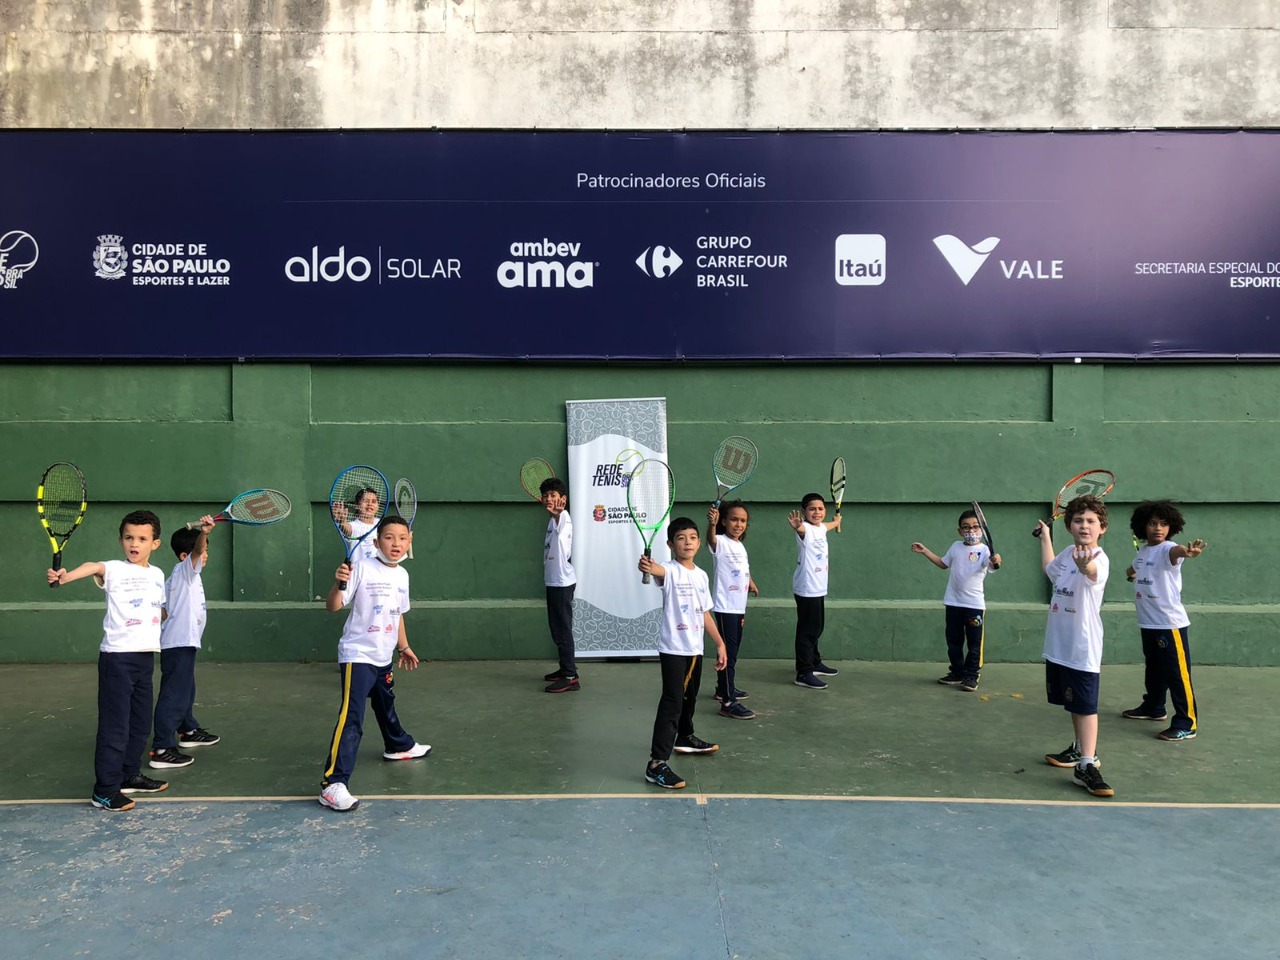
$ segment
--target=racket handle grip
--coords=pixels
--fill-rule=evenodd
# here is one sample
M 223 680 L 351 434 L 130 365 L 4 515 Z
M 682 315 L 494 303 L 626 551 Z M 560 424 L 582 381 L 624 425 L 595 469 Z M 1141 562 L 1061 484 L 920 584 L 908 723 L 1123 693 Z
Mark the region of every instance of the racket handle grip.
M 342 566 L 347 568 L 349 574 L 352 569 L 350 558 L 343 560 Z M 345 590 L 347 584 L 335 578 L 335 582 L 338 586 L 340 590 Z
M 651 576 L 649 572 L 642 572 L 642 584 L 651 584 Z M 644 557 L 647 559 L 651 558 L 651 551 L 647 547 L 644 552 Z
M 51 569 L 58 571 L 62 569 L 62 553 L 58 552 L 53 556 L 52 561 Z M 56 580 L 49 583 L 49 588 L 58 588 L 61 584 Z

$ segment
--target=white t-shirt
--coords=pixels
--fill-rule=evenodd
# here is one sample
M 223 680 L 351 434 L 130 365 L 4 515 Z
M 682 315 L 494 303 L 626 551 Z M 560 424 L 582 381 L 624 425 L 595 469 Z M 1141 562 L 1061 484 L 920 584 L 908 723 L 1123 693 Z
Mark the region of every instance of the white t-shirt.
M 1093 582 L 1080 572 L 1072 558 L 1073 544 L 1060 552 L 1046 568 L 1045 574 L 1053 580 L 1054 587 L 1047 620 L 1043 659 L 1084 672 L 1099 673 L 1102 659 L 1103 629 L 1100 613 L 1105 586 L 1109 573 L 1109 559 L 1099 547 L 1092 558 L 1096 566 L 1097 580 Z
M 203 566 L 202 559 L 189 557 L 176 565 L 165 585 L 167 617 L 162 626 L 160 645 L 162 649 L 182 647 L 201 648 L 201 638 L 206 622 L 206 601 L 201 574 Z
M 393 661 L 398 640 L 400 619 L 410 608 L 408 573 L 399 566 L 391 567 L 376 559 L 362 559 L 355 563 L 350 580 L 342 593 L 343 606 L 350 606 L 350 612 L 339 642 L 339 663 L 364 663 L 383 667 Z
M 717 534 L 711 551 L 715 559 L 714 572 L 713 610 L 723 613 L 745 614 L 750 582 L 749 562 L 745 545 L 724 534 Z
M 353 561 L 358 557 L 364 557 L 376 560 L 376 543 L 377 537 L 376 533 L 370 533 L 358 546 L 353 555 Z M 349 522 L 353 540 L 362 536 L 368 531 L 372 531 L 377 527 L 377 522 L 371 523 L 352 518 Z
M 556 517 L 549 518 L 544 545 L 544 585 L 554 587 L 564 587 L 576 584 L 576 575 L 572 565 L 572 544 L 573 534 L 572 521 L 568 511 L 561 512 L 558 525 Z
M 797 563 L 793 576 L 793 594 L 803 597 L 824 597 L 828 591 L 828 573 L 829 567 L 828 544 L 828 531 L 824 524 L 813 525 L 806 522 L 803 528 L 803 537 L 796 531 L 797 555 Z
M 1181 629 L 1189 626 L 1189 619 L 1181 600 L 1182 580 L 1182 560 L 1175 564 L 1170 562 L 1169 553 L 1177 544 L 1172 540 L 1154 546 L 1142 545 L 1132 564 L 1135 574 L 1134 587 L 1138 626 L 1147 629 Z
M 984 580 L 990 568 L 991 553 L 985 542 L 969 547 L 960 540 L 956 540 L 941 559 L 948 569 L 948 581 L 944 597 L 944 604 L 952 606 L 981 610 L 985 610 Z
M 106 612 L 103 622 L 104 635 L 100 647 L 101 652 L 115 653 L 156 652 L 160 651 L 161 612 L 165 604 L 165 581 L 163 571 L 154 564 L 145 567 L 119 560 L 104 561 L 104 574 L 102 586 L 106 596 Z
M 661 653 L 695 656 L 704 655 L 705 613 L 712 609 L 708 578 L 701 568 L 688 569 L 673 561 L 661 565 L 664 572 L 662 622 L 658 648 Z

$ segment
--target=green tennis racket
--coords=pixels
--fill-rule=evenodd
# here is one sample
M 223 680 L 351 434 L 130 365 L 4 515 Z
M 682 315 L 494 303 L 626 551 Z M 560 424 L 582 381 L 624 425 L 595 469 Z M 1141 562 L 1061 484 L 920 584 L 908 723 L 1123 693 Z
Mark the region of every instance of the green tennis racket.
M 639 461 L 630 476 L 627 491 L 627 506 L 630 517 L 640 533 L 644 546 L 644 557 L 651 557 L 651 547 L 656 534 L 666 520 L 673 506 L 675 497 L 673 474 L 667 464 L 657 459 L 651 458 Z M 642 582 L 646 584 L 651 582 L 650 573 L 643 573 Z

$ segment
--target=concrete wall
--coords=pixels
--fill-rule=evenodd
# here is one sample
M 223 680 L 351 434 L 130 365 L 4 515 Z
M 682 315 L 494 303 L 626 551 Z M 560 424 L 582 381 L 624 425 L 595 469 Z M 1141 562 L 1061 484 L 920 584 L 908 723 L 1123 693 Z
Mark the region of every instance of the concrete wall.
M 1061 482 L 1080 469 L 1104 465 L 1118 473 L 1112 528 L 1105 541 L 1115 572 L 1107 591 L 1108 662 L 1136 661 L 1141 653 L 1124 568 L 1133 554 L 1126 521 L 1134 500 L 1165 495 L 1186 503 L 1190 534 L 1211 543 L 1185 574 L 1196 662 L 1279 664 L 1271 534 L 1280 516 L 1280 399 L 1273 367 L 1002 364 L 595 367 L 587 366 L 212 364 L 208 365 L 12 365 L 0 369 L 0 448 L 8 452 L 0 484 L 0 515 L 9 533 L 7 576 L 0 580 L 0 661 L 92 659 L 100 634 L 101 596 L 87 581 L 51 592 L 41 579 L 50 557 L 31 499 L 42 468 L 53 458 L 70 458 L 85 469 L 92 506 L 69 548 L 67 564 L 116 557 L 119 517 L 140 505 L 157 509 L 168 532 L 250 486 L 278 486 L 294 498 L 294 516 L 262 530 L 218 528 L 205 580 L 210 603 L 207 654 L 217 659 L 330 659 L 342 618 L 318 603 L 342 554 L 324 505 L 333 476 L 350 462 L 369 462 L 415 480 L 423 503 L 416 529 L 409 628 L 418 651 L 434 658 L 546 658 L 552 649 L 546 630 L 540 562 L 545 513 L 518 487 L 517 466 L 530 455 L 547 455 L 565 476 L 565 398 L 665 395 L 679 512 L 701 519 L 714 486 L 707 458 L 723 436 L 742 432 L 761 447 L 761 468 L 743 492 L 753 508 L 748 547 L 762 598 L 752 603 L 745 657 L 787 657 L 792 651 L 794 538 L 785 518 L 803 492 L 824 489 L 832 456 L 846 455 L 850 469 L 845 533 L 834 538 L 825 652 L 837 659 L 941 660 L 943 574 L 908 548 L 917 539 L 941 553 L 955 537 L 957 516 L 969 498 L 983 499 L 1006 567 L 988 580 L 988 659 L 1038 660 L 1042 644 L 1046 590 L 1030 530 Z
M 342 127 L 777 128 L 1268 126 L 1280 125 L 1280 4 L 1259 0 L 579 0 L 0 0 L 0 123 L 7 127 L 320 128 Z

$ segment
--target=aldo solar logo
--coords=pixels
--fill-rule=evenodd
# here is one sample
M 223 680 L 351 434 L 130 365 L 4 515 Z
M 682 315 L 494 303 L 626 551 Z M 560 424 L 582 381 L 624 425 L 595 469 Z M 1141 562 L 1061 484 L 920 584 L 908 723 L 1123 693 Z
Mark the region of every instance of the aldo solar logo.
M 837 237 L 835 244 L 835 281 L 841 285 L 882 285 L 885 278 L 886 244 L 884 236 L 876 234 L 845 234 Z

